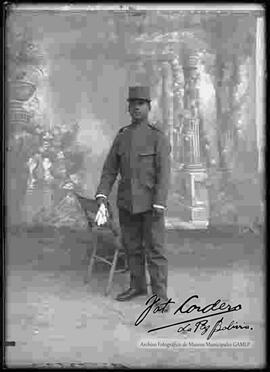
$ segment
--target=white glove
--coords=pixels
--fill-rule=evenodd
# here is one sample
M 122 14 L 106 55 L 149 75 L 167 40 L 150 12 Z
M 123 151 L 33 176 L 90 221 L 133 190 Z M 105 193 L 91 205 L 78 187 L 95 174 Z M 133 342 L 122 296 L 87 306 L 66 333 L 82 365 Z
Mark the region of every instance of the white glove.
M 107 209 L 104 203 L 102 203 L 99 208 L 95 218 L 95 224 L 96 222 L 97 226 L 101 226 L 105 224 L 106 224 L 107 220 L 108 220 L 109 214 Z

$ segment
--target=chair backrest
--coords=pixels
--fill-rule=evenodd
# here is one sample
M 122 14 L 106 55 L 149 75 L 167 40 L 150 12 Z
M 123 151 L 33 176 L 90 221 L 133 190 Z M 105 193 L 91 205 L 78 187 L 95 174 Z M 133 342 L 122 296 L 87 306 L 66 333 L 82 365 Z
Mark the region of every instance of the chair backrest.
M 74 193 L 75 195 L 80 204 L 81 207 L 84 212 L 85 215 L 88 222 L 88 226 L 92 229 L 95 225 L 95 218 L 98 211 L 98 205 L 95 199 L 92 199 L 84 197 L 75 192 Z M 107 206 L 107 207 L 109 214 L 109 219 L 105 227 L 107 227 L 111 229 L 114 235 L 119 235 L 119 229 L 114 220 L 113 216 L 113 212 L 110 204 L 108 201 Z

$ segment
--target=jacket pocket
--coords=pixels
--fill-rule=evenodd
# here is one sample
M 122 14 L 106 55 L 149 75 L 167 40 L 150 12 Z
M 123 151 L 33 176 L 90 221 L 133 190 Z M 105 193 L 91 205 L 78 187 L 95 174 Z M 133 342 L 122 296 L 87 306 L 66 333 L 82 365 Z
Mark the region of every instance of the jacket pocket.
M 156 153 L 154 152 L 147 152 L 143 153 L 139 153 L 139 174 L 140 182 L 142 185 L 147 187 L 151 189 L 155 186 L 155 159 Z
M 139 153 L 139 157 L 152 157 L 156 155 L 156 152 L 148 152 L 150 153 L 146 152 L 148 153 Z

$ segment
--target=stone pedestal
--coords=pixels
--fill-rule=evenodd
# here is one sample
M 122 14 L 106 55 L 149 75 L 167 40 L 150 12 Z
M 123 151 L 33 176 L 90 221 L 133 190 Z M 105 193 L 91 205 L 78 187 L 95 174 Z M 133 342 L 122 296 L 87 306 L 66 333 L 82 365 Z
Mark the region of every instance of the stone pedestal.
M 207 174 L 205 169 L 201 166 L 195 166 L 188 166 L 184 168 L 183 173 L 183 185 L 185 192 L 185 197 L 183 201 L 183 217 L 184 221 L 191 223 L 199 228 L 206 228 L 209 223 L 209 212 L 208 193 L 205 182 L 207 178 Z

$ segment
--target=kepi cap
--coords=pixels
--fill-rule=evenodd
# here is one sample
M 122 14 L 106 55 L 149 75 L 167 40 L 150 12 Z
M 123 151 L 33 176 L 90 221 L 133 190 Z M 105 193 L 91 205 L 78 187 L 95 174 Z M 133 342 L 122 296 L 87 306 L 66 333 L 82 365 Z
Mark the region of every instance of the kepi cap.
M 150 92 L 150 88 L 147 86 L 133 86 L 129 87 L 129 95 L 127 100 L 129 101 L 138 99 L 145 100 L 149 102 L 151 101 Z

